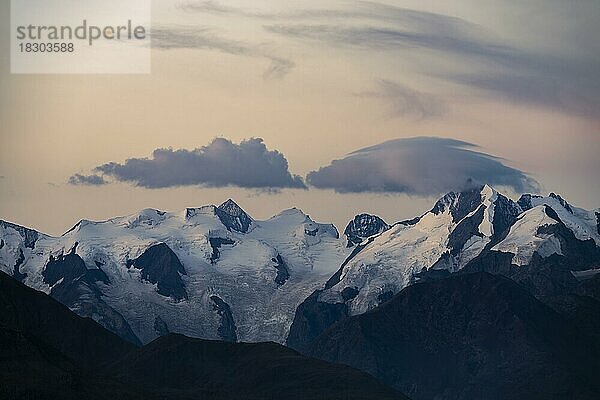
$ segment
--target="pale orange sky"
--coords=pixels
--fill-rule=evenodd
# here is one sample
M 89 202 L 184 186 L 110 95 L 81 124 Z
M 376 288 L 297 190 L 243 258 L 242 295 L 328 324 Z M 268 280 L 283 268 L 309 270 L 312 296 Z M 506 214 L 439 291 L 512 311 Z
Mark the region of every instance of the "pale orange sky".
M 66 181 L 73 173 L 86 173 L 106 162 L 149 156 L 154 149 L 164 147 L 192 149 L 206 145 L 217 135 L 236 142 L 249 137 L 262 137 L 268 148 L 280 150 L 289 162 L 291 172 L 302 176 L 355 150 L 391 139 L 424 135 L 454 138 L 480 145 L 482 151 L 506 159 L 505 163 L 533 175 L 547 191 L 556 191 L 576 205 L 591 208 L 600 207 L 600 115 L 580 112 L 569 91 L 562 102 L 511 98 L 510 93 L 462 84 L 447 77 L 496 70 L 490 61 L 468 54 L 452 54 L 441 48 L 394 47 L 384 43 L 377 49 L 368 41 L 364 46 L 281 33 L 272 26 L 288 29 L 333 24 L 353 31 L 366 26 L 411 27 L 411 20 L 387 21 L 360 15 L 372 9 L 372 3 L 297 1 L 284 3 L 275 1 L 206 3 L 196 12 L 175 6 L 183 2 L 154 2 L 153 23 L 160 27 L 191 26 L 208 30 L 212 36 L 243 45 L 249 50 L 244 54 L 234 54 L 215 47 L 152 50 L 152 74 L 144 75 L 10 75 L 8 0 L 1 0 L 0 87 L 0 218 L 60 235 L 80 218 L 103 219 L 149 207 L 171 210 L 223 201 L 232 196 L 255 217 L 264 218 L 295 205 L 322 222 L 335 222 L 339 230 L 358 211 L 374 212 L 390 222 L 414 216 L 432 205 L 433 198 L 416 198 L 401 194 L 338 194 L 328 190 L 285 190 L 275 193 L 235 188 L 208 189 L 199 187 L 144 189 L 121 183 L 98 187 L 70 186 Z M 580 1 L 569 9 L 555 1 L 534 1 L 525 7 L 516 2 L 447 2 L 387 1 L 389 5 L 461 18 L 502 44 L 554 60 L 584 71 L 600 64 L 598 44 L 590 36 L 599 17 L 597 3 Z M 424 116 L 412 111 L 394 112 L 394 98 L 375 95 L 382 79 L 434 96 L 444 106 L 440 115 Z M 281 77 L 264 77 L 271 63 L 269 56 L 292 61 L 294 66 Z M 319 16 L 316 10 L 336 10 L 355 13 L 339 20 Z M 584 87 L 580 77 L 559 76 L 568 89 Z M 540 17 L 525 25 L 523 20 L 535 13 Z M 590 74 L 592 87 L 599 86 Z

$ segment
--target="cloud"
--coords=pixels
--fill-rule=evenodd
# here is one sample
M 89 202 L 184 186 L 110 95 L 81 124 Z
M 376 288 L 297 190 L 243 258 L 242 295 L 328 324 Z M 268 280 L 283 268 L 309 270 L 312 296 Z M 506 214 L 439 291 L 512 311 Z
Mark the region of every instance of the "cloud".
M 179 8 L 186 11 L 198 12 L 229 17 L 233 16 L 256 19 L 267 21 L 283 21 L 324 20 L 329 21 L 333 19 L 344 21 L 353 20 L 368 20 L 412 27 L 427 25 L 429 30 L 436 30 L 441 32 L 454 33 L 466 29 L 482 31 L 477 25 L 460 18 L 429 12 L 404 8 L 366 1 L 353 2 L 352 7 L 338 8 L 322 8 L 300 9 L 277 12 L 263 12 L 228 6 L 215 1 L 188 1 L 180 4 Z
M 393 50 L 399 47 L 412 48 L 416 47 L 429 48 L 464 54 L 480 55 L 502 59 L 504 51 L 511 49 L 507 46 L 493 41 L 491 35 L 481 26 L 461 18 L 435 13 L 403 8 L 365 1 L 356 2 L 351 8 L 335 9 L 304 9 L 281 12 L 260 12 L 227 6 L 214 1 L 192 1 L 180 4 L 180 9 L 226 16 L 233 16 L 263 20 L 268 24 L 263 27 L 267 31 L 278 35 L 301 39 L 305 39 L 328 43 L 335 46 L 344 45 L 362 47 L 369 50 L 376 49 L 388 49 Z M 315 21 L 330 21 L 337 20 L 345 23 L 319 24 Z M 292 21 L 305 23 L 288 23 Z
M 254 13 L 238 8 L 227 6 L 215 1 L 185 1 L 177 4 L 178 8 L 185 11 L 194 11 L 213 14 L 230 15 L 234 15 L 246 17 L 253 17 L 259 15 Z
M 573 26 L 573 17 L 559 20 L 565 27 L 560 31 L 574 43 L 584 43 L 583 51 L 574 50 L 573 44 L 550 49 L 546 46 L 520 47 L 512 43 L 508 43 L 481 26 L 461 18 L 362 1 L 352 10 L 324 10 L 302 11 L 259 16 L 269 22 L 263 27 L 269 32 L 289 38 L 327 44 L 333 47 L 345 46 L 368 51 L 387 51 L 396 56 L 401 51 L 419 50 L 438 58 L 429 61 L 422 74 L 484 91 L 503 100 L 546 107 L 581 116 L 597 119 L 600 114 L 600 59 L 594 44 L 589 44 L 589 37 L 595 37 L 598 28 L 590 28 L 589 23 Z M 582 7 L 577 14 L 580 18 L 582 13 L 593 6 Z M 344 23 L 325 22 L 337 17 Z M 562 9 L 555 4 L 554 8 Z
M 399 192 L 414 195 L 437 195 L 453 190 L 462 189 L 475 184 L 486 184 L 510 187 L 519 193 L 538 190 L 538 183 L 520 170 L 506 166 L 499 158 L 477 151 L 477 146 L 470 143 L 453 139 L 430 137 L 418 137 L 406 139 L 396 139 L 358 150 L 339 160 L 335 160 L 329 165 L 309 173 L 306 181 L 316 188 L 333 189 L 339 192 Z
M 361 48 L 367 50 L 385 50 L 412 49 L 417 48 L 440 51 L 445 53 L 484 58 L 494 62 L 502 62 L 514 49 L 498 40 L 482 26 L 461 18 L 436 13 L 398 7 L 372 2 L 358 2 L 352 8 L 336 10 L 329 9 L 301 10 L 276 14 L 255 14 L 225 7 L 218 7 L 212 2 L 203 8 L 208 12 L 218 8 L 221 13 L 236 13 L 240 15 L 260 17 L 272 23 L 263 26 L 266 31 L 283 36 L 299 39 L 324 42 L 334 46 L 342 45 Z M 337 18 L 344 23 L 318 23 L 317 21 L 330 21 Z
M 390 104 L 390 116 L 394 117 L 409 116 L 414 116 L 420 119 L 428 119 L 438 117 L 444 114 L 445 110 L 445 106 L 442 100 L 438 97 L 432 94 L 419 91 L 404 85 L 387 80 L 378 81 L 376 90 L 359 93 L 358 96 L 363 97 L 369 97 L 382 99 Z
M 515 64 L 513 68 L 473 72 L 466 74 L 438 74 L 448 80 L 492 93 L 506 100 L 519 104 L 528 104 L 548 107 L 581 116 L 597 119 L 600 115 L 600 71 L 600 61 L 592 68 L 599 68 L 594 71 L 582 65 L 569 65 L 563 61 L 553 60 L 546 62 L 531 62 L 526 65 L 524 59 L 522 65 Z
M 280 79 L 284 77 L 295 67 L 295 63 L 293 61 L 273 56 L 269 56 L 271 63 L 270 67 L 262 74 L 265 79 Z
M 423 73 L 433 77 L 483 90 L 510 101 L 549 107 L 585 117 L 597 118 L 600 113 L 600 61 L 595 56 L 567 58 L 561 55 L 545 54 L 504 45 L 495 41 L 474 36 L 461 34 L 446 35 L 443 31 L 409 31 L 383 27 L 347 27 L 323 25 L 273 25 L 265 27 L 269 31 L 290 37 L 309 40 L 318 40 L 326 42 L 333 46 L 345 45 L 370 51 L 374 50 L 406 50 L 413 49 L 434 50 L 459 62 L 467 59 L 472 63 L 462 66 L 462 73 L 448 72 L 448 58 L 441 58 L 439 63 L 431 63 Z
M 406 30 L 377 26 L 347 26 L 290 24 L 292 25 L 268 25 L 264 28 L 273 33 L 300 39 L 306 39 L 326 42 L 333 45 L 342 45 L 362 48 L 366 50 L 392 50 L 417 48 L 438 50 L 444 52 L 466 56 L 483 58 L 490 61 L 502 62 L 509 54 L 511 49 L 504 45 L 486 41 L 467 35 L 447 35 L 443 32 L 439 32 L 437 28 L 431 31 L 427 30 L 417 31 Z
M 200 185 L 210 187 L 236 186 L 246 188 L 268 189 L 275 188 L 306 188 L 301 178 L 289 172 L 288 163 L 283 154 L 276 150 L 268 150 L 261 138 L 246 139 L 238 145 L 224 138 L 216 138 L 208 145 L 192 150 L 156 149 L 150 158 L 131 158 L 122 163 L 111 162 L 97 167 L 94 172 L 111 176 L 119 181 L 132 183 L 138 186 L 149 188 L 161 188 L 190 185 Z
M 510 31 L 518 30 L 523 37 L 530 38 L 536 33 L 539 45 L 518 46 L 480 25 L 459 17 L 365 1 L 354 2 L 339 8 L 312 8 L 268 12 L 228 6 L 216 1 L 188 1 L 180 4 L 180 8 L 189 12 L 198 12 L 231 18 L 236 17 L 263 21 L 265 30 L 273 34 L 293 39 L 327 44 L 333 47 L 346 46 L 368 51 L 388 51 L 393 57 L 401 51 L 419 50 L 438 59 L 429 58 L 426 68 L 419 65 L 420 73 L 431 78 L 441 79 L 473 89 L 480 90 L 502 101 L 509 101 L 519 104 L 547 107 L 563 112 L 595 119 L 600 115 L 600 47 L 597 40 L 598 0 L 583 0 L 574 3 L 548 0 L 532 2 L 525 5 L 520 2 L 505 2 L 500 6 L 488 5 L 488 9 L 496 14 L 525 15 L 533 10 L 543 10 L 544 18 L 532 18 L 525 25 L 520 18 L 516 26 L 506 25 Z M 410 54 L 406 54 L 402 63 L 410 62 Z M 548 38 L 552 38 L 553 46 L 548 46 Z
M 72 176 L 68 179 L 68 183 L 72 185 L 83 186 L 100 186 L 109 183 L 105 181 L 104 177 L 99 175 L 95 174 L 86 175 L 77 173 Z M 53 185 L 55 184 L 50 184 Z
M 266 79 L 273 78 L 282 78 L 290 72 L 295 66 L 294 62 L 266 51 L 260 46 L 254 46 L 237 41 L 224 38 L 217 35 L 209 29 L 200 27 L 170 26 L 157 26 L 152 28 L 152 44 L 153 48 L 165 50 L 178 49 L 200 49 L 213 50 L 232 55 L 263 59 L 268 61 L 270 65 L 263 75 Z

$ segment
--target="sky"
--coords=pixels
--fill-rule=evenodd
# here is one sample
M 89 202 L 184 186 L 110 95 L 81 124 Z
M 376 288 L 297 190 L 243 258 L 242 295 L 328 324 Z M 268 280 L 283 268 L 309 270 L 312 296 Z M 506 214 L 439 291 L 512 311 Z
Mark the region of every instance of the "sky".
M 415 216 L 430 208 L 440 194 L 476 183 L 491 183 L 514 198 L 524 192 L 559 193 L 573 204 L 589 209 L 600 207 L 600 31 L 600 4 L 597 0 L 461 1 L 184 1 L 164 0 L 152 2 L 152 73 L 139 75 L 21 75 L 10 73 L 9 38 L 9 0 L 0 0 L 0 217 L 57 236 L 83 218 L 101 220 L 149 207 L 171 211 L 234 199 L 255 218 L 264 219 L 295 205 L 319 222 L 334 222 L 340 231 L 357 212 L 376 213 L 389 223 Z

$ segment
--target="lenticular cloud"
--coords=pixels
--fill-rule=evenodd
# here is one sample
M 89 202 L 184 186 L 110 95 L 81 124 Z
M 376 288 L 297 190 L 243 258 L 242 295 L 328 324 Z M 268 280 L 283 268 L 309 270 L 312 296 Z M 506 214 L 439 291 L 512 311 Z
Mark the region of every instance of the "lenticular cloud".
M 451 139 L 432 137 L 418 137 L 413 138 L 392 140 L 374 146 L 361 149 L 351 153 L 345 157 L 308 174 L 307 182 L 314 187 L 326 189 L 333 189 L 338 192 L 393 192 L 427 196 L 464 188 L 477 184 L 486 184 L 511 187 L 518 193 L 537 189 L 537 182 L 520 170 L 504 165 L 499 158 L 477 151 L 477 146 L 467 142 Z

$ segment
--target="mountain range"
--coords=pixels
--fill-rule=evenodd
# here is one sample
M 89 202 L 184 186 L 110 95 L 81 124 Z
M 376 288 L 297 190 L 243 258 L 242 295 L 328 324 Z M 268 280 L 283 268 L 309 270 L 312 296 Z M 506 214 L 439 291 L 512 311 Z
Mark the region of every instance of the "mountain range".
M 589 211 L 576 207 L 554 192 L 546 197 L 524 193 L 516 202 L 487 185 L 444 195 L 428 211 L 412 219 L 389 224 L 378 216 L 362 213 L 349 222 L 341 237 L 333 224 L 315 222 L 299 209 L 288 209 L 265 221 L 254 219 L 233 201 L 174 212 L 146 209 L 132 215 L 103 221 L 82 220 L 58 238 L 10 222 L 0 221 L 0 269 L 15 280 L 48 295 L 82 317 L 88 317 L 136 349 L 143 345 L 148 357 L 174 341 L 215 340 L 227 342 L 277 342 L 312 357 L 357 367 L 415 399 L 449 398 L 594 398 L 598 392 L 597 354 L 600 335 L 600 209 Z M 124 380 L 136 385 L 130 367 L 144 357 L 130 356 L 122 367 Z
M 266 221 L 255 221 L 230 199 L 221 205 L 190 208 L 174 213 L 146 209 L 132 215 L 99 222 L 82 220 L 60 237 L 53 237 L 6 222 L 0 222 L 0 268 L 28 286 L 49 294 L 82 316 L 91 317 L 103 326 L 134 344 L 146 344 L 167 332 L 174 332 L 207 339 L 254 342 L 263 341 L 284 342 L 297 305 L 332 275 L 346 256 L 347 250 L 334 225 L 316 223 L 298 209 L 287 210 Z
M 358 245 L 337 271 L 322 288 L 314 291 L 298 308 L 286 342 L 292 347 L 301 350 L 330 325 L 341 318 L 364 313 L 386 302 L 406 286 L 417 282 L 438 279 L 457 273 L 484 271 L 506 276 L 527 287 L 532 294 L 539 297 L 563 296 L 577 291 L 582 282 L 600 273 L 600 230 L 596 218 L 598 211 L 587 211 L 570 205 L 555 193 L 547 197 L 524 195 L 516 203 L 488 186 L 465 191 L 449 193 L 439 200 L 430 211 L 414 219 L 397 223 L 384 232 L 370 237 Z

